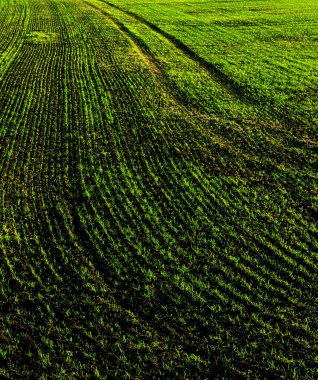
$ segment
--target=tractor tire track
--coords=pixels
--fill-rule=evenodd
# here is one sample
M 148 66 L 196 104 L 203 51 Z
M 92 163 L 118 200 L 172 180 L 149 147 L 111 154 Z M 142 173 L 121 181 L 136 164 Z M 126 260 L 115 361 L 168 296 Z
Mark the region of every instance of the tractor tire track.
M 275 110 L 273 109 L 271 100 L 266 97 L 257 97 L 252 87 L 247 86 L 243 86 L 233 78 L 225 73 L 213 63 L 206 60 L 178 38 L 170 34 L 162 29 L 157 25 L 149 21 L 137 14 L 106 0 L 99 0 L 103 3 L 131 17 L 160 35 L 172 44 L 187 57 L 197 64 L 216 82 L 223 86 L 230 95 L 243 102 L 259 108 L 264 114 L 276 117 L 279 122 L 290 128 L 297 129 L 301 127 L 309 128 L 307 124 L 292 113 L 290 109 Z M 104 11 L 120 28 L 120 29 L 131 37 L 141 50 L 149 55 L 149 49 L 147 45 L 142 39 L 137 36 L 125 25 L 118 19 Z M 184 101 L 187 97 L 177 96 Z M 151 56 L 151 60 L 154 64 L 155 59 Z M 192 105 L 188 99 L 187 103 Z M 98 9 L 95 5 L 94 7 Z M 174 88 L 174 93 L 176 92 Z
M 155 32 L 159 34 L 173 44 L 177 49 L 182 51 L 186 56 L 196 63 L 202 68 L 209 73 L 213 80 L 217 81 L 225 87 L 233 95 L 253 104 L 257 104 L 260 102 L 254 98 L 252 90 L 247 88 L 243 88 L 239 83 L 225 73 L 212 63 L 207 61 L 179 39 L 163 30 L 157 25 L 130 11 L 124 9 L 110 2 L 103 0 L 99 0 L 102 2 L 113 8 L 114 8 L 130 16 L 141 23 L 145 25 Z M 131 36 L 135 35 L 123 24 L 117 20 L 118 25 L 126 32 L 128 32 Z M 143 49 L 147 48 L 145 43 L 142 41 L 142 47 Z M 137 37 L 136 43 L 141 40 Z

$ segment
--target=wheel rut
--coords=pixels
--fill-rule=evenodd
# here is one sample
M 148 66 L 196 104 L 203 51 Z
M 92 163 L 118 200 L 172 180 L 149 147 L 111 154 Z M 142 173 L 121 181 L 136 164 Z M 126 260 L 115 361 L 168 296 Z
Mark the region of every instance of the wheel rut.
M 133 12 L 124 9 L 108 1 L 100 0 L 103 3 L 109 6 L 118 10 L 150 28 L 150 29 L 159 34 L 175 46 L 179 50 L 189 58 L 196 63 L 202 68 L 209 73 L 213 80 L 217 81 L 225 87 L 233 95 L 240 97 L 241 101 L 243 99 L 248 102 L 257 104 L 259 103 L 252 95 L 252 91 L 246 88 L 242 88 L 234 79 L 230 77 L 226 74 L 214 64 L 206 60 L 198 54 L 191 48 L 176 37 L 163 30 L 157 25 L 147 20 Z M 125 25 L 125 29 L 130 30 L 126 27 Z
M 186 56 L 201 67 L 210 77 L 214 81 L 220 84 L 232 96 L 243 102 L 259 108 L 263 114 L 274 116 L 277 121 L 289 129 L 294 129 L 296 134 L 300 127 L 308 129 L 308 125 L 293 114 L 290 109 L 285 108 L 273 110 L 271 99 L 264 97 L 258 98 L 252 88 L 239 84 L 236 80 L 225 73 L 216 65 L 206 60 L 178 38 L 161 29 L 159 26 L 149 21 L 137 14 L 106 0 L 98 0 L 101 2 L 131 17 L 135 20 L 148 27 L 172 44 Z M 150 56 L 149 49 L 147 45 L 141 38 L 137 36 L 125 25 L 119 20 L 105 11 L 101 10 L 118 25 L 122 31 L 129 35 L 143 52 Z M 186 95 L 182 95 L 177 97 L 185 103 Z M 153 64 L 156 60 L 151 56 Z M 166 78 L 166 83 L 170 81 Z M 172 93 L 176 93 L 175 88 Z M 189 107 L 190 100 L 187 103 Z M 166 75 L 160 70 L 164 76 Z M 160 65 L 156 64 L 157 68 Z M 96 6 L 93 7 L 100 9 Z M 170 91 L 172 86 L 170 85 Z
M 105 17 L 112 21 L 117 27 L 126 37 L 130 42 L 136 49 L 138 53 L 147 64 L 150 70 L 153 75 L 159 78 L 161 84 L 165 87 L 167 94 L 178 104 L 182 107 L 186 107 L 187 111 L 192 113 L 203 119 L 206 119 L 206 115 L 202 115 L 200 109 L 194 104 L 188 98 L 187 94 L 173 84 L 162 69 L 159 62 L 156 59 L 151 53 L 149 48 L 147 44 L 138 36 L 132 31 L 122 22 L 112 15 L 106 11 L 91 3 L 87 1 L 84 1 L 87 5 L 94 9 Z

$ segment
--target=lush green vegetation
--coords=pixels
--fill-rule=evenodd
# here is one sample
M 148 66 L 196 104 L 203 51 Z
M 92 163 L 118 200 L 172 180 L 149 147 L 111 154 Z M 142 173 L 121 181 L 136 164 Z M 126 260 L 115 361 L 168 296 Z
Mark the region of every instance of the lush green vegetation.
M 292 379 L 314 379 L 318 377 L 317 322 L 318 203 L 317 138 L 318 108 L 318 6 L 315 0 L 174 1 L 92 0 L 0 0 L 0 337 L 1 379 L 78 379 L 83 378 L 150 379 L 277 378 Z

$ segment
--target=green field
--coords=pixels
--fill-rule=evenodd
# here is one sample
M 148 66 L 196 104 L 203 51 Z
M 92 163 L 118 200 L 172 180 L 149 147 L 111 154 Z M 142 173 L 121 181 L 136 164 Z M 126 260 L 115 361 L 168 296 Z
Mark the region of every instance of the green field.
M 0 0 L 0 379 L 22 379 L 318 379 L 318 0 L 179 0 L 164 2 L 157 0 Z

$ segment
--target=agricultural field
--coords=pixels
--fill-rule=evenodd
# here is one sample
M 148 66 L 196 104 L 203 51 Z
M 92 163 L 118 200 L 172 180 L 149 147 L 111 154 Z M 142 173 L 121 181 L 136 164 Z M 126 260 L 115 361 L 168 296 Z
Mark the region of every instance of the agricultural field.
M 318 2 L 314 0 L 176 0 L 168 3 L 156 0 L 0 0 L 0 379 L 318 379 L 318 373 L 318 59 Z

